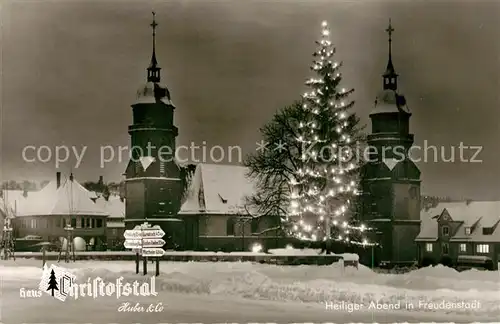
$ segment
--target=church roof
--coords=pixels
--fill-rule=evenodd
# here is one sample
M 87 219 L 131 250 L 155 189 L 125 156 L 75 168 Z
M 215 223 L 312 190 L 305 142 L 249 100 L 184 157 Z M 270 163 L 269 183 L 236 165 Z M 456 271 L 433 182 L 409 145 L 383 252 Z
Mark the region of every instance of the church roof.
M 21 196 L 14 197 L 10 196 L 8 204 L 15 212 L 15 217 L 32 216 L 55 215 L 77 215 L 100 216 L 107 216 L 110 214 L 98 207 L 92 200 L 93 194 L 75 180 L 64 179 L 58 189 L 56 181 L 52 181 L 39 191 L 33 192 L 28 192 L 27 197 Z
M 371 111 L 370 116 L 375 114 L 392 113 L 399 113 L 401 112 L 409 114 L 410 112 L 406 105 L 404 97 L 400 95 L 395 91 L 390 89 L 385 89 L 380 92 L 377 96 L 374 109 Z
M 247 177 L 248 168 L 241 166 L 214 164 L 198 164 L 188 187 L 187 197 L 181 208 L 180 214 L 193 214 L 197 213 L 220 214 L 246 214 L 246 198 L 254 193 L 256 189 L 254 181 Z
M 171 100 L 169 91 L 167 87 L 153 82 L 148 82 L 141 86 L 137 92 L 137 96 L 135 104 L 152 104 L 160 102 L 164 104 L 174 106 L 173 102 Z

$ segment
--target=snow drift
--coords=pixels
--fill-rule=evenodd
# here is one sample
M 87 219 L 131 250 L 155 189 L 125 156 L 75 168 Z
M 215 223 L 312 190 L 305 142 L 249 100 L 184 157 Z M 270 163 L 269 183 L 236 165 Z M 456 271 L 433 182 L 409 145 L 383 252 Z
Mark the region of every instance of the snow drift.
M 163 262 L 161 265 L 162 275 L 156 279 L 157 291 L 165 291 L 192 294 L 218 295 L 288 302 L 292 301 L 306 303 L 344 302 L 368 305 L 372 302 L 393 304 L 399 301 L 416 305 L 420 302 L 439 303 L 445 300 L 451 302 L 479 302 L 480 307 L 473 309 L 451 309 L 446 311 L 450 313 L 500 315 L 500 272 L 486 272 L 474 270 L 460 272 L 441 266 L 424 268 L 405 274 L 379 274 L 366 267 L 360 265 L 358 270 L 351 267 L 343 268 L 337 263 L 330 266 L 281 266 L 258 264 L 247 262 L 189 262 L 185 263 Z M 134 273 L 135 267 L 133 262 L 78 262 L 76 263 L 60 263 L 59 266 L 70 268 L 81 283 L 89 278 L 99 277 L 107 281 L 114 281 L 121 276 L 130 281 L 137 280 L 144 281 L 150 279 Z M 19 280 L 27 281 L 39 280 L 42 267 L 26 266 L 22 263 L 34 264 L 32 260 L 18 261 L 16 268 L 13 263 L 0 264 L 0 275 L 3 279 L 4 284 L 20 285 Z M 414 309 L 421 311 L 438 311 L 440 310 Z M 150 263 L 150 274 L 154 269 L 154 265 Z

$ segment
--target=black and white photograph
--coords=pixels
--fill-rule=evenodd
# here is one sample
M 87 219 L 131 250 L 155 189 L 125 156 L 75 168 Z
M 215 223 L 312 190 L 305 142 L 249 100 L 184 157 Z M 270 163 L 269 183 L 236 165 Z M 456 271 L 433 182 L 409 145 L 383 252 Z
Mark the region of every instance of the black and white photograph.
M 11 324 L 310 323 L 496 323 L 500 314 L 500 0 L 43 0 L 3 0 L 0 9 L 0 323 Z

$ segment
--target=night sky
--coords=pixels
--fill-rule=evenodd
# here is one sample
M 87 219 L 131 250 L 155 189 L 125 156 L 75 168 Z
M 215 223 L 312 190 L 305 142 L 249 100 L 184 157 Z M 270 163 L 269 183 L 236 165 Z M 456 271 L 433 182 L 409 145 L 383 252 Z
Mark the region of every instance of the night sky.
M 168 86 L 177 108 L 175 118 L 179 131 L 178 143 L 228 146 L 240 145 L 245 153 L 251 152 L 260 138 L 258 129 L 281 107 L 291 103 L 305 91 L 304 80 L 310 76 L 309 66 L 323 20 L 328 20 L 331 30 L 331 39 L 337 47 L 337 58 L 343 62 L 344 87 L 355 88 L 356 111 L 366 124 L 376 96 L 382 87 L 382 75 L 387 61 L 387 24 L 390 17 L 394 28 L 393 57 L 396 70 L 400 75 L 400 89 L 405 95 L 412 113 L 411 128 L 418 144 L 443 146 L 447 154 L 461 143 L 482 146 L 481 163 L 460 162 L 458 151 L 455 163 L 429 161 L 417 163 L 422 172 L 422 191 L 427 194 L 478 199 L 500 199 L 500 1 L 368 1 L 186 1 L 151 2 L 143 1 L 5 1 L 1 7 L 2 87 L 1 139 L 2 179 L 41 180 L 55 177 L 55 162 L 23 163 L 21 152 L 25 145 L 44 145 L 88 146 L 81 167 L 72 170 L 79 181 L 95 180 L 102 174 L 107 181 L 120 180 L 127 161 L 111 163 L 100 169 L 99 147 L 103 145 L 129 146 L 127 127 L 132 121 L 131 105 L 140 86 L 146 79 L 146 69 L 151 55 L 151 10 L 157 12 L 157 55 L 162 71 L 162 82 Z M 59 168 L 65 173 L 70 171 L 76 161 L 70 161 Z

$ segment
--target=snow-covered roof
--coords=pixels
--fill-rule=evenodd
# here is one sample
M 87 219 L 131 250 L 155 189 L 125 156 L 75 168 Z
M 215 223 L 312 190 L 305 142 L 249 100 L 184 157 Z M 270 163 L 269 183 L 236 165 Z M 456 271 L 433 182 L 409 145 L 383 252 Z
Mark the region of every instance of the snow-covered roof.
M 108 221 L 106 223 L 106 227 L 109 228 L 125 228 L 125 223 L 122 221 L 110 221 L 108 218 Z
M 214 164 L 198 164 L 188 188 L 187 197 L 181 208 L 180 214 L 208 213 L 211 214 L 246 214 L 245 204 L 247 197 L 255 193 L 256 187 L 252 179 L 247 177 L 248 169 L 241 166 Z
M 108 224 L 111 219 L 122 220 L 122 222 L 125 217 L 125 200 L 122 201 L 119 196 L 115 195 L 111 195 L 107 200 L 103 197 L 96 198 L 95 204 L 104 211 L 109 214 L 108 219 Z
M 370 115 L 374 114 L 391 113 L 397 113 L 402 112 L 409 113 L 409 109 L 407 108 L 406 104 L 404 104 L 400 101 L 398 101 L 398 95 L 396 91 L 388 89 L 385 89 L 377 95 L 375 106 Z
M 452 202 L 440 203 L 437 206 L 426 211 L 422 211 L 420 215 L 421 219 L 421 229 L 417 239 L 437 239 L 438 235 L 438 225 L 437 221 L 439 217 L 443 212 L 447 212 L 452 220 L 461 223 L 457 231 L 451 239 L 456 240 L 481 241 L 496 241 L 500 242 L 500 226 L 498 226 L 500 219 L 500 201 L 473 201 L 471 202 Z M 483 235 L 483 228 L 491 228 L 496 226 L 493 233 L 489 235 Z M 465 228 L 471 228 L 471 233 L 466 235 Z
M 13 199 L 11 195 L 8 203 L 15 212 L 15 217 L 30 216 L 53 215 L 78 215 L 101 216 L 108 216 L 109 214 L 97 206 L 92 200 L 93 194 L 75 180 L 65 179 L 61 181 L 61 184 L 58 189 L 56 181 L 52 181 L 39 191 L 33 192 L 28 192 L 27 197 L 21 196 Z
M 140 87 L 140 88 L 137 92 L 137 96 L 135 104 L 153 104 L 159 102 L 169 105 L 174 106 L 170 98 L 170 95 L 167 87 L 156 83 L 151 82 L 147 82 L 147 83 Z M 158 91 L 158 88 L 164 92 L 164 96 L 158 96 L 158 93 L 155 94 L 155 91 Z
M 439 204 L 437 207 L 426 210 L 421 211 L 420 216 L 421 223 L 420 227 L 420 231 L 416 239 L 419 240 L 421 239 L 426 240 L 437 240 L 438 231 L 438 227 L 437 218 L 442 213 L 443 209 Z

